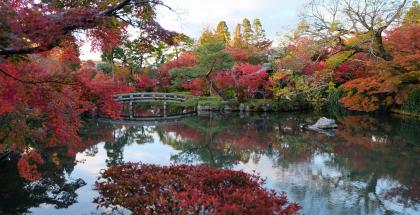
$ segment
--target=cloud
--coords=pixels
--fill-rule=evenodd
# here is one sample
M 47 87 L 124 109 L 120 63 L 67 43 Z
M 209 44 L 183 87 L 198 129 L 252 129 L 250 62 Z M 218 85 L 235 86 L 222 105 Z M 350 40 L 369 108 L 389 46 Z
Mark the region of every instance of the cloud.
M 161 8 L 158 14 L 159 22 L 165 27 L 172 30 L 183 32 L 190 36 L 197 38 L 204 26 L 209 25 L 212 27 L 216 26 L 219 21 L 223 20 L 227 22 L 232 32 L 237 23 L 242 22 L 243 18 L 247 18 L 251 20 L 257 18 L 261 19 L 263 26 L 266 30 L 268 35 L 271 39 L 275 39 L 276 32 L 282 31 L 283 28 L 295 25 L 298 19 L 297 12 L 307 0 L 296 0 L 292 1 L 288 0 L 216 0 L 209 1 L 195 0 L 169 0 L 165 3 L 176 11 L 175 12 Z
M 308 0 L 166 0 L 165 4 L 172 8 L 173 12 L 164 7 L 160 7 L 158 11 L 158 20 L 164 28 L 184 33 L 194 38 L 198 39 L 202 30 L 206 26 L 215 27 L 219 21 L 223 20 L 227 22 L 228 26 L 232 32 L 236 24 L 241 23 L 244 18 L 252 20 L 256 18 L 261 19 L 263 26 L 266 31 L 269 38 L 276 41 L 276 32 L 284 32 L 292 28 L 298 21 L 298 12 Z M 100 59 L 100 53 L 90 53 L 89 42 L 82 47 L 82 59 Z

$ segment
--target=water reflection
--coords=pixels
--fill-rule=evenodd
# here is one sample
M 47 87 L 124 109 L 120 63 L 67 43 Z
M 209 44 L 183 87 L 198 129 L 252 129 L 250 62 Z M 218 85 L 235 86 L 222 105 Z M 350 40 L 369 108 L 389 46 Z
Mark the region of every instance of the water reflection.
M 181 152 L 170 157 L 176 163 L 205 163 L 217 167 L 256 170 L 269 179 L 276 189 L 286 191 L 294 200 L 303 204 L 305 212 L 309 214 L 362 214 L 381 214 L 390 212 L 417 213 L 420 201 L 419 144 L 420 137 L 418 121 L 408 119 L 384 118 L 365 115 L 339 117 L 340 126 L 333 137 L 303 130 L 302 125 L 314 120 L 313 115 L 273 115 L 242 117 L 234 115 L 189 118 L 180 125 L 162 126 L 156 128 L 162 137 L 162 143 L 170 145 Z
M 38 170 L 41 174 L 40 180 L 34 181 L 27 181 L 22 176 L 22 171 L 16 168 L 17 166 L 21 168 L 18 164 L 19 157 L 13 156 L 10 160 L 0 163 L 0 167 L 2 171 L 0 171 L 0 214 L 16 214 L 27 213 L 31 207 L 38 207 L 44 204 L 53 205 L 56 209 L 66 208 L 77 202 L 78 194 L 74 191 L 87 184 L 82 178 L 74 179 L 69 179 L 67 176 L 71 174 L 75 165 L 75 159 L 67 154 L 64 150 L 56 149 L 54 150 L 45 150 L 42 152 L 44 160 L 43 164 Z
M 111 125 L 92 122 L 82 131 L 83 143 L 74 149 L 77 153 L 66 153 L 65 148 L 41 151 L 42 156 L 46 162 L 38 168 L 43 178 L 39 181 L 28 182 L 20 178 L 14 159 L 1 163 L 0 180 L 4 186 L 0 187 L 0 213 L 22 213 L 30 210 L 35 213 L 46 214 L 41 206 L 46 204 L 55 206 L 60 213 L 78 211 L 74 208 L 83 207 L 95 212 L 92 196 L 98 195 L 92 188 L 99 169 L 129 161 L 163 164 L 175 163 L 205 163 L 214 167 L 240 169 L 250 172 L 255 171 L 267 178 L 267 186 L 280 191 L 285 191 L 291 200 L 301 204 L 305 214 L 416 214 L 420 213 L 420 133 L 420 120 L 363 115 L 336 116 L 340 124 L 333 137 L 304 130 L 302 125 L 315 121 L 319 117 L 313 114 L 272 114 L 252 115 L 228 114 L 224 115 L 214 114 L 206 116 L 199 116 L 186 118 L 176 123 L 151 126 Z M 49 208 L 48 212 L 58 212 Z M 66 210 L 58 210 L 71 206 Z

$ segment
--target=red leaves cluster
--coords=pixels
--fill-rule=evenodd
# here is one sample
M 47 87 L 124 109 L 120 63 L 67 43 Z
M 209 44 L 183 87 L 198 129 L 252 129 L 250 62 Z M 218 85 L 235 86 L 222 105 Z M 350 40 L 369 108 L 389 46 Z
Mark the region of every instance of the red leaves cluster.
M 404 103 L 411 92 L 420 86 L 420 80 L 419 75 L 420 65 L 419 61 L 420 57 L 420 43 L 418 39 L 420 35 L 420 27 L 417 25 L 404 25 L 393 30 L 385 37 L 387 46 L 390 48 L 390 52 L 393 56 L 393 60 L 387 62 L 383 61 L 376 62 L 374 67 L 370 68 L 366 65 L 373 64 L 371 59 L 367 59 L 363 56 L 347 62 L 340 66 L 337 70 L 348 70 L 352 75 L 353 81 L 341 75 L 342 80 L 348 80 L 340 87 L 348 94 L 339 101 L 347 108 L 352 110 L 365 111 L 371 112 L 380 109 L 387 109 Z M 368 73 L 375 73 L 374 75 Z
M 359 59 L 359 57 L 354 57 L 357 59 L 352 59 L 347 61 L 339 66 L 334 72 L 333 77 L 336 82 L 341 83 L 359 78 L 366 77 L 370 75 L 369 71 L 366 67 L 364 60 L 367 60 L 362 55 Z
M 91 70 L 86 69 L 82 69 L 78 75 L 78 79 L 81 84 L 80 88 L 81 92 L 81 101 L 87 102 L 85 111 L 89 111 L 94 116 L 98 115 L 103 116 L 114 118 L 119 118 L 120 114 L 121 105 L 115 101 L 113 96 L 117 94 L 131 92 L 132 90 L 129 86 L 125 85 L 119 85 L 115 84 L 113 80 L 105 75 L 101 72 L 95 72 Z
M 313 75 L 315 72 L 320 71 L 328 68 L 326 67 L 328 66 L 326 66 L 324 61 L 318 61 L 320 62 L 316 62 L 311 64 L 307 64 L 303 69 L 304 74 L 309 75 Z
M 192 67 L 196 65 L 196 56 L 194 52 L 184 52 L 180 54 L 179 58 L 176 59 L 168 62 L 159 67 L 158 72 L 158 78 L 159 84 L 158 84 L 160 88 L 165 89 L 169 87 L 171 83 L 171 81 L 170 70 L 176 68 L 188 67 Z
M 230 214 L 293 214 L 299 212 L 300 206 L 294 203 L 289 203 L 285 195 L 265 190 L 262 186 L 265 182 L 258 176 L 249 174 L 239 171 L 217 169 L 205 166 L 194 166 L 184 165 L 165 167 L 142 164 L 129 163 L 118 166 L 110 167 L 102 173 L 101 179 L 96 182 L 96 186 L 101 196 L 94 200 L 101 206 L 115 209 L 118 205 L 129 209 L 135 214 Z
M 191 91 L 191 94 L 197 96 L 204 96 L 206 93 L 208 88 L 208 84 L 206 80 L 202 78 L 196 78 L 191 81 L 183 83 L 183 88 Z
M 151 78 L 146 75 L 143 75 L 139 77 L 138 82 L 135 86 L 136 90 L 140 92 L 151 91 L 157 87 L 158 80 L 155 78 Z
M 420 40 L 417 38 L 420 38 L 420 25 L 416 24 L 412 25 L 405 25 L 390 31 L 386 38 L 386 43 L 390 48 L 394 58 L 391 65 L 387 65 L 394 68 L 397 67 L 401 67 L 409 71 L 416 71 L 420 70 Z
M 162 73 L 169 73 L 170 70 L 174 68 L 191 67 L 196 65 L 196 56 L 194 52 L 183 52 L 179 57 L 179 58 L 168 62 L 162 65 L 159 69 Z
M 23 178 L 29 181 L 33 181 L 38 180 L 41 178 L 41 174 L 38 170 L 37 165 L 40 165 L 45 163 L 41 156 L 35 151 L 31 151 L 28 153 L 23 155 L 19 161 L 18 164 L 19 175 Z
M 229 47 L 224 50 L 229 53 L 236 63 L 237 62 L 247 62 L 247 61 L 250 57 L 250 53 L 246 50 L 238 48 L 235 48 Z
M 216 74 L 212 77 L 217 85 L 218 86 L 223 89 L 228 89 L 232 88 L 235 90 L 239 97 L 247 96 L 248 97 L 254 97 L 257 90 L 262 89 L 260 90 L 267 89 L 271 84 L 268 78 L 268 72 L 261 70 L 261 66 L 244 63 L 238 63 L 230 70 L 222 71 Z
M 17 152 L 21 152 L 27 149 L 27 144 L 34 144 L 38 148 L 48 148 L 66 145 L 71 154 L 80 142 L 79 130 L 82 125 L 81 114 L 88 113 L 95 115 L 101 115 L 114 118 L 118 118 L 120 114 L 119 104 L 114 101 L 113 94 L 131 91 L 130 87 L 116 85 L 113 80 L 105 75 L 83 67 L 79 72 L 71 72 L 74 62 L 70 60 L 73 52 L 66 50 L 55 49 L 42 55 L 33 55 L 29 57 L 29 61 L 23 61 L 16 63 L 6 61 L 0 62 L 0 67 L 5 73 L 0 74 L 0 115 L 6 124 L 0 125 L 7 132 L 1 135 L 4 150 L 9 150 Z M 67 60 L 62 61 L 63 57 Z

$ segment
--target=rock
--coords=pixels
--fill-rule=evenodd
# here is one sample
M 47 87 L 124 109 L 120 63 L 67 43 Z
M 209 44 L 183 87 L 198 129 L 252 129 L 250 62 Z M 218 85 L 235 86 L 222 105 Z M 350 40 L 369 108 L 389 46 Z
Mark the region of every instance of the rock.
M 245 109 L 246 108 L 244 103 L 240 103 L 239 108 L 240 112 L 243 112 Z
M 313 130 L 320 129 L 333 129 L 338 127 L 335 121 L 335 120 L 322 117 L 313 125 L 308 126 L 308 128 Z
M 245 110 L 246 112 L 250 112 L 251 110 L 251 109 L 250 105 L 246 105 Z

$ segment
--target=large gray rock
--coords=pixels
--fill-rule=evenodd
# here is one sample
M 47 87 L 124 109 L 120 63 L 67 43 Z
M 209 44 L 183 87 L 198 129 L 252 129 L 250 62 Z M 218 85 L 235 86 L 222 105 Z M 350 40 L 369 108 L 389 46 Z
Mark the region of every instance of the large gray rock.
M 322 117 L 313 125 L 308 126 L 309 129 L 314 129 L 312 130 L 321 129 L 333 129 L 338 127 L 334 119 L 330 119 L 323 117 Z

